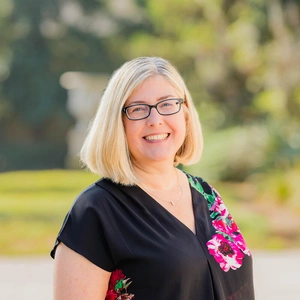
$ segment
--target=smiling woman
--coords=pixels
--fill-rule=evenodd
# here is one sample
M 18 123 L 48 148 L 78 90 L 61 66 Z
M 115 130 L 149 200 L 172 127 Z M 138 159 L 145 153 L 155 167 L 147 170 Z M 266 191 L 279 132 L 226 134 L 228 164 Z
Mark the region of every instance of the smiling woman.
M 178 150 L 183 145 L 186 134 L 186 128 L 184 111 L 180 109 L 181 107 L 180 102 L 173 97 L 183 97 L 175 89 L 171 83 L 161 75 L 157 75 L 148 79 L 135 89 L 125 103 L 127 111 L 133 107 L 139 107 L 142 105 L 132 103 L 149 103 L 143 105 L 146 109 L 147 115 L 141 119 L 135 120 L 128 117 L 128 113 L 136 115 L 141 111 L 130 110 L 126 113 L 127 118 L 124 118 L 124 124 L 128 147 L 134 170 L 143 169 L 143 167 L 148 165 L 153 166 L 155 162 L 159 164 L 158 169 L 165 165 L 172 166 Z M 172 113 L 162 115 L 161 110 Z
M 133 167 L 131 159 L 132 154 L 129 150 L 127 138 L 124 128 L 125 117 L 128 106 L 136 104 L 144 104 L 153 105 L 160 101 L 172 98 L 182 98 L 185 102 L 178 107 L 183 107 L 184 113 L 186 120 L 186 129 L 188 133 L 185 138 L 184 142 L 178 150 L 174 158 L 175 165 L 181 163 L 185 165 L 196 163 L 200 158 L 203 146 L 202 133 L 197 112 L 194 106 L 189 92 L 183 80 L 174 67 L 163 59 L 154 57 L 150 58 L 145 57 L 133 60 L 126 63 L 113 74 L 102 98 L 97 112 L 81 152 L 81 158 L 91 171 L 105 177 L 111 178 L 113 181 L 128 185 L 135 184 L 139 179 Z M 137 94 L 143 91 L 153 94 L 150 100 L 150 96 Z M 143 121 L 133 121 L 136 126 Z M 153 114 L 153 109 L 149 108 L 149 113 Z M 172 116 L 165 116 L 164 119 L 168 119 L 172 117 Z M 153 81 L 152 87 L 148 88 L 152 81 Z M 159 91 L 160 88 L 165 90 Z
M 88 168 L 103 178 L 84 190 L 78 197 L 66 217 L 51 254 L 55 259 L 54 284 L 54 300 L 67 299 L 113 300 L 117 299 L 198 300 L 230 300 L 254 299 L 251 255 L 241 233 L 217 191 L 202 179 L 183 172 L 175 167 L 180 163 L 185 165 L 197 162 L 201 156 L 203 143 L 200 123 L 190 95 L 180 75 L 168 61 L 155 57 L 141 57 L 126 63 L 112 75 L 81 151 L 81 158 Z

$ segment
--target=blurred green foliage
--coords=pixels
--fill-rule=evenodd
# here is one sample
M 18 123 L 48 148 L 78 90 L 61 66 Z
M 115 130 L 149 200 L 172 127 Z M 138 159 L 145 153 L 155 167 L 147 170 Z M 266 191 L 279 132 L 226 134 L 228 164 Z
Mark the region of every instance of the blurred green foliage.
M 110 73 L 126 60 L 145 55 L 158 55 L 168 59 L 180 70 L 192 94 L 202 122 L 205 136 L 205 147 L 203 162 L 187 169 L 195 173 L 218 180 L 244 181 L 257 173 L 277 169 L 284 171 L 292 169 L 299 163 L 300 143 L 300 2 L 295 0 L 275 0 L 271 1 L 255 0 L 189 0 L 183 1 L 175 0 L 84 0 L 71 1 L 63 0 L 2 0 L 0 4 L 0 171 L 23 169 L 63 168 L 66 151 L 66 132 L 74 122 L 66 110 L 66 92 L 59 84 L 59 78 L 64 72 L 71 71 Z

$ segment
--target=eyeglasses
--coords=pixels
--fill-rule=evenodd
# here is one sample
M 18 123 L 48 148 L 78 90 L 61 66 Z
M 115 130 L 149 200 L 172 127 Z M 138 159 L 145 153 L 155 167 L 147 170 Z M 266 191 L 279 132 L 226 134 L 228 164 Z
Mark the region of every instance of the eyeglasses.
M 181 103 L 182 105 L 185 101 L 185 100 L 181 98 L 173 98 L 169 99 L 163 100 L 154 105 L 142 104 L 135 104 L 127 106 L 122 109 L 122 112 L 124 112 L 129 120 L 141 120 L 146 118 L 149 117 L 152 108 L 155 108 L 160 115 L 171 115 L 175 114 L 179 112 L 181 108 Z

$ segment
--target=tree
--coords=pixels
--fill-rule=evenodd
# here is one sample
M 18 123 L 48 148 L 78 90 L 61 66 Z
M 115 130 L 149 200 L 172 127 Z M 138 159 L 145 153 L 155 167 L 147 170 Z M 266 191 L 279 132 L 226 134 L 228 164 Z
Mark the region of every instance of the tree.
M 300 4 L 296 1 L 264 1 L 260 0 L 242 1 L 197 1 L 193 0 L 183 1 L 165 1 L 153 0 L 144 2 L 146 15 L 149 30 L 138 30 L 131 37 L 123 50 L 128 59 L 142 55 L 159 55 L 170 59 L 179 69 L 184 76 L 199 110 L 208 138 L 215 147 L 223 150 L 213 157 L 222 157 L 220 164 L 225 166 L 220 174 L 225 179 L 243 179 L 256 170 L 279 166 L 289 166 L 295 164 L 299 156 L 300 146 L 299 125 L 300 106 L 299 93 L 300 71 L 300 16 L 299 12 Z M 241 145 L 244 140 L 243 148 L 245 151 L 238 156 L 240 160 L 235 161 L 236 157 L 229 158 L 233 152 L 230 146 L 226 154 L 213 133 L 225 129 L 224 134 L 228 139 L 225 143 Z M 257 144 L 257 151 L 265 155 L 253 156 L 252 145 Z M 242 137 L 249 136 L 248 140 Z
M 95 0 L 83 1 L 21 0 L 15 0 L 10 2 L 5 0 L 1 5 L 9 7 L 7 14 L 2 9 L 1 29 L 9 28 L 9 35 L 6 31 L 6 43 L 2 50 L 1 60 L 5 60 L 5 56 L 11 56 L 10 62 L 4 66 L 8 69 L 6 78 L 2 83 L 2 91 L 0 99 L 0 136 L 1 140 L 0 153 L 2 163 L 0 170 L 63 167 L 66 150 L 65 134 L 73 121 L 66 111 L 66 91 L 59 85 L 59 79 L 62 74 L 67 71 L 98 72 L 110 72 L 123 61 L 113 54 L 109 41 L 115 37 L 118 29 L 118 20 L 109 1 L 99 1 Z

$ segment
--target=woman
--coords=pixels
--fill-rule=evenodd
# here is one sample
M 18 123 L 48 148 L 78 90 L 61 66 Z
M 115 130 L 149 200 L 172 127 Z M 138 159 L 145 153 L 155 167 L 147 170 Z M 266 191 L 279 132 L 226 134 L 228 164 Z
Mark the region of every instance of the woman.
M 193 102 L 184 82 L 174 67 L 165 59 L 154 57 L 141 57 L 126 63 L 112 75 L 81 151 L 81 159 L 91 171 L 104 177 L 81 193 L 68 213 L 51 254 L 55 257 L 54 280 L 54 300 L 78 299 L 95 300 L 106 299 L 197 300 L 254 299 L 251 255 L 240 232 L 216 190 L 202 179 L 182 172 L 175 167 L 180 163 L 184 165 L 197 162 L 201 155 L 203 142 L 200 124 Z

